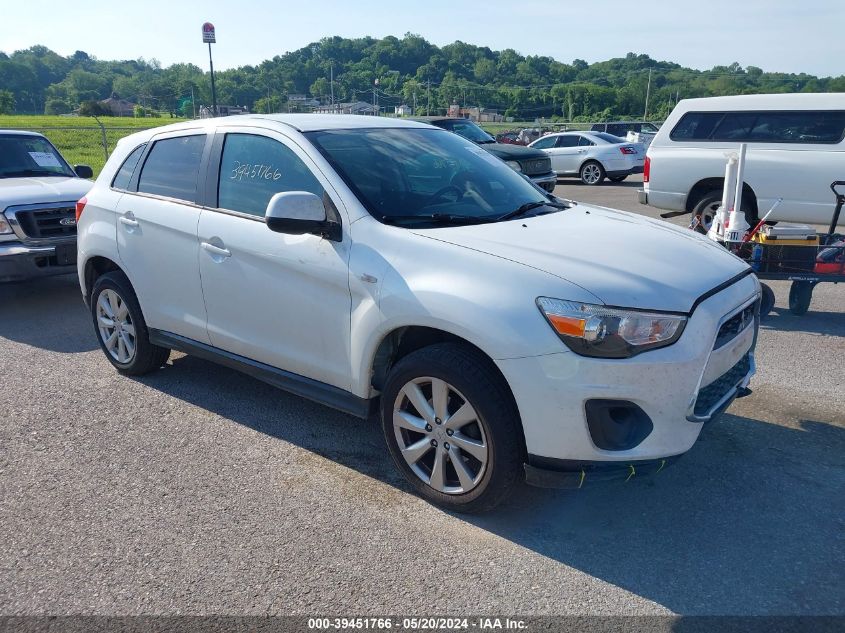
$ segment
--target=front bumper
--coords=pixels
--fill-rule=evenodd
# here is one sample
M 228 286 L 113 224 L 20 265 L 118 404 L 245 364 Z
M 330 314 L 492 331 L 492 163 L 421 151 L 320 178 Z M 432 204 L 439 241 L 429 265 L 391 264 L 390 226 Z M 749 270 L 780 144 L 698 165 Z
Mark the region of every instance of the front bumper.
M 728 341 L 716 347 L 716 335 L 725 323 L 759 299 L 759 283 L 753 275 L 747 275 L 735 283 L 701 302 L 690 316 L 682 336 L 675 344 L 627 359 L 599 359 L 583 357 L 567 350 L 548 355 L 495 361 L 512 388 L 522 421 L 527 451 L 535 461 L 525 470 L 533 472 L 542 466 L 535 460 L 561 460 L 565 464 L 597 464 L 618 476 L 633 464 L 647 470 L 665 459 L 681 455 L 691 448 L 700 434 L 703 424 L 718 417 L 736 397 L 743 395 L 755 370 L 753 361 L 759 317 L 748 323 Z M 610 401 L 621 406 L 637 406 L 651 422 L 645 435 L 620 450 L 604 447 L 587 411 L 587 402 Z M 743 374 L 736 374 L 738 365 Z M 718 388 L 719 394 L 709 393 Z
M 75 243 L 45 246 L 30 246 L 17 242 L 0 243 L 0 283 L 12 282 L 41 277 L 76 273 L 76 258 Z
M 544 488 L 577 489 L 599 482 L 614 481 L 629 481 L 634 478 L 658 474 L 682 456 L 677 456 L 652 460 L 634 460 L 627 462 L 608 462 L 565 460 L 557 460 L 530 455 L 524 467 L 526 484 Z

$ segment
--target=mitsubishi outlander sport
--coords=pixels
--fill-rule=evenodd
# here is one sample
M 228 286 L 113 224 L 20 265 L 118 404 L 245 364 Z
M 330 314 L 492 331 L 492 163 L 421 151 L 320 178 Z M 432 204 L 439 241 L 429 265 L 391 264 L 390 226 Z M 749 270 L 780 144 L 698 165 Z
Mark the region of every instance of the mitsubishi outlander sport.
M 462 137 L 422 123 L 372 117 L 294 114 L 193 121 L 137 133 L 122 140 L 77 211 L 79 226 L 78 274 L 97 338 L 107 360 L 122 374 L 137 375 L 159 369 L 174 349 L 232 367 L 291 392 L 363 418 L 377 411 L 389 453 L 402 473 L 425 499 L 457 511 L 482 511 L 498 503 L 522 480 L 545 486 L 582 487 L 603 479 L 627 479 L 658 470 L 693 446 L 704 425 L 745 392 L 753 372 L 760 286 L 747 265 L 703 236 L 636 215 L 572 202 L 546 195 L 497 158 Z

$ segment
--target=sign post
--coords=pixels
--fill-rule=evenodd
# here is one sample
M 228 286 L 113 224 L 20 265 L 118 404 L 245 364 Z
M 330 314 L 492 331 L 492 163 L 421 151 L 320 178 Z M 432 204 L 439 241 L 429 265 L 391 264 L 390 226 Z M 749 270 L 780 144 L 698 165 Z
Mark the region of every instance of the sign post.
M 217 116 L 218 112 L 216 94 L 211 46 L 212 43 L 216 43 L 215 26 L 211 23 L 206 21 L 202 26 L 203 43 L 208 43 L 211 84 L 212 100 L 212 112 L 213 116 Z

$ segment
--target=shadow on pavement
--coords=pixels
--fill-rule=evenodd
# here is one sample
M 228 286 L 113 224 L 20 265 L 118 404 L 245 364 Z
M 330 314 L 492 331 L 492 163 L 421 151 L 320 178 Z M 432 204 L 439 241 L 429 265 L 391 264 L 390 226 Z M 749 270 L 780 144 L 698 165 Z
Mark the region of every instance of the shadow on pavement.
M 839 312 L 814 312 L 811 304 L 810 310 L 802 316 L 793 315 L 786 307 L 774 307 L 771 313 L 761 321 L 761 328 L 793 332 L 806 332 L 830 336 L 845 337 L 845 313 Z
M 841 412 L 778 409 L 776 403 L 776 424 L 730 414 L 704 429 L 698 444 L 678 463 L 654 478 L 586 486 L 580 491 L 541 490 L 525 486 L 504 506 L 485 516 L 454 515 L 459 519 L 683 614 L 833 614 L 845 612 L 842 533 L 845 526 L 845 437 Z M 389 460 L 378 424 L 336 413 L 263 384 L 238 373 L 192 357 L 177 356 L 167 368 L 140 380 L 146 385 L 241 424 L 293 444 L 404 491 L 411 491 Z M 765 410 L 768 405 L 762 401 L 742 410 Z
M 10 284 L 0 284 L 0 337 L 47 350 L 63 353 L 77 353 L 91 351 L 98 347 L 90 317 L 82 299 L 77 277 L 73 275 L 63 275 Z

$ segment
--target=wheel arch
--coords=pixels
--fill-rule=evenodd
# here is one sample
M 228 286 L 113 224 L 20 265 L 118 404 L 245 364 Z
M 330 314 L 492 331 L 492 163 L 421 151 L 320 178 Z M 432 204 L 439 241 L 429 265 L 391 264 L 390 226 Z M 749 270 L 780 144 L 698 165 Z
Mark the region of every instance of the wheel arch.
M 705 194 L 712 190 L 724 188 L 724 177 L 713 177 L 699 180 L 690 190 L 687 196 L 685 207 L 686 212 L 691 212 Z M 747 204 L 753 218 L 758 218 L 758 207 L 756 194 L 752 188 L 747 182 L 743 182 L 743 203 Z
M 83 269 L 83 280 L 84 286 L 83 291 L 83 295 L 86 301 L 88 301 L 94 284 L 99 277 L 106 273 L 116 271 L 126 274 L 124 270 L 115 262 L 106 256 L 96 255 L 86 259 Z
M 470 348 L 486 359 L 491 369 L 503 385 L 516 413 L 523 451 L 527 451 L 523 426 L 516 400 L 509 383 L 491 356 L 480 347 L 467 339 L 452 332 L 430 326 L 407 325 L 396 327 L 381 338 L 370 361 L 370 385 L 375 390 L 380 391 L 391 368 L 403 358 L 413 352 L 438 343 L 456 343 Z

